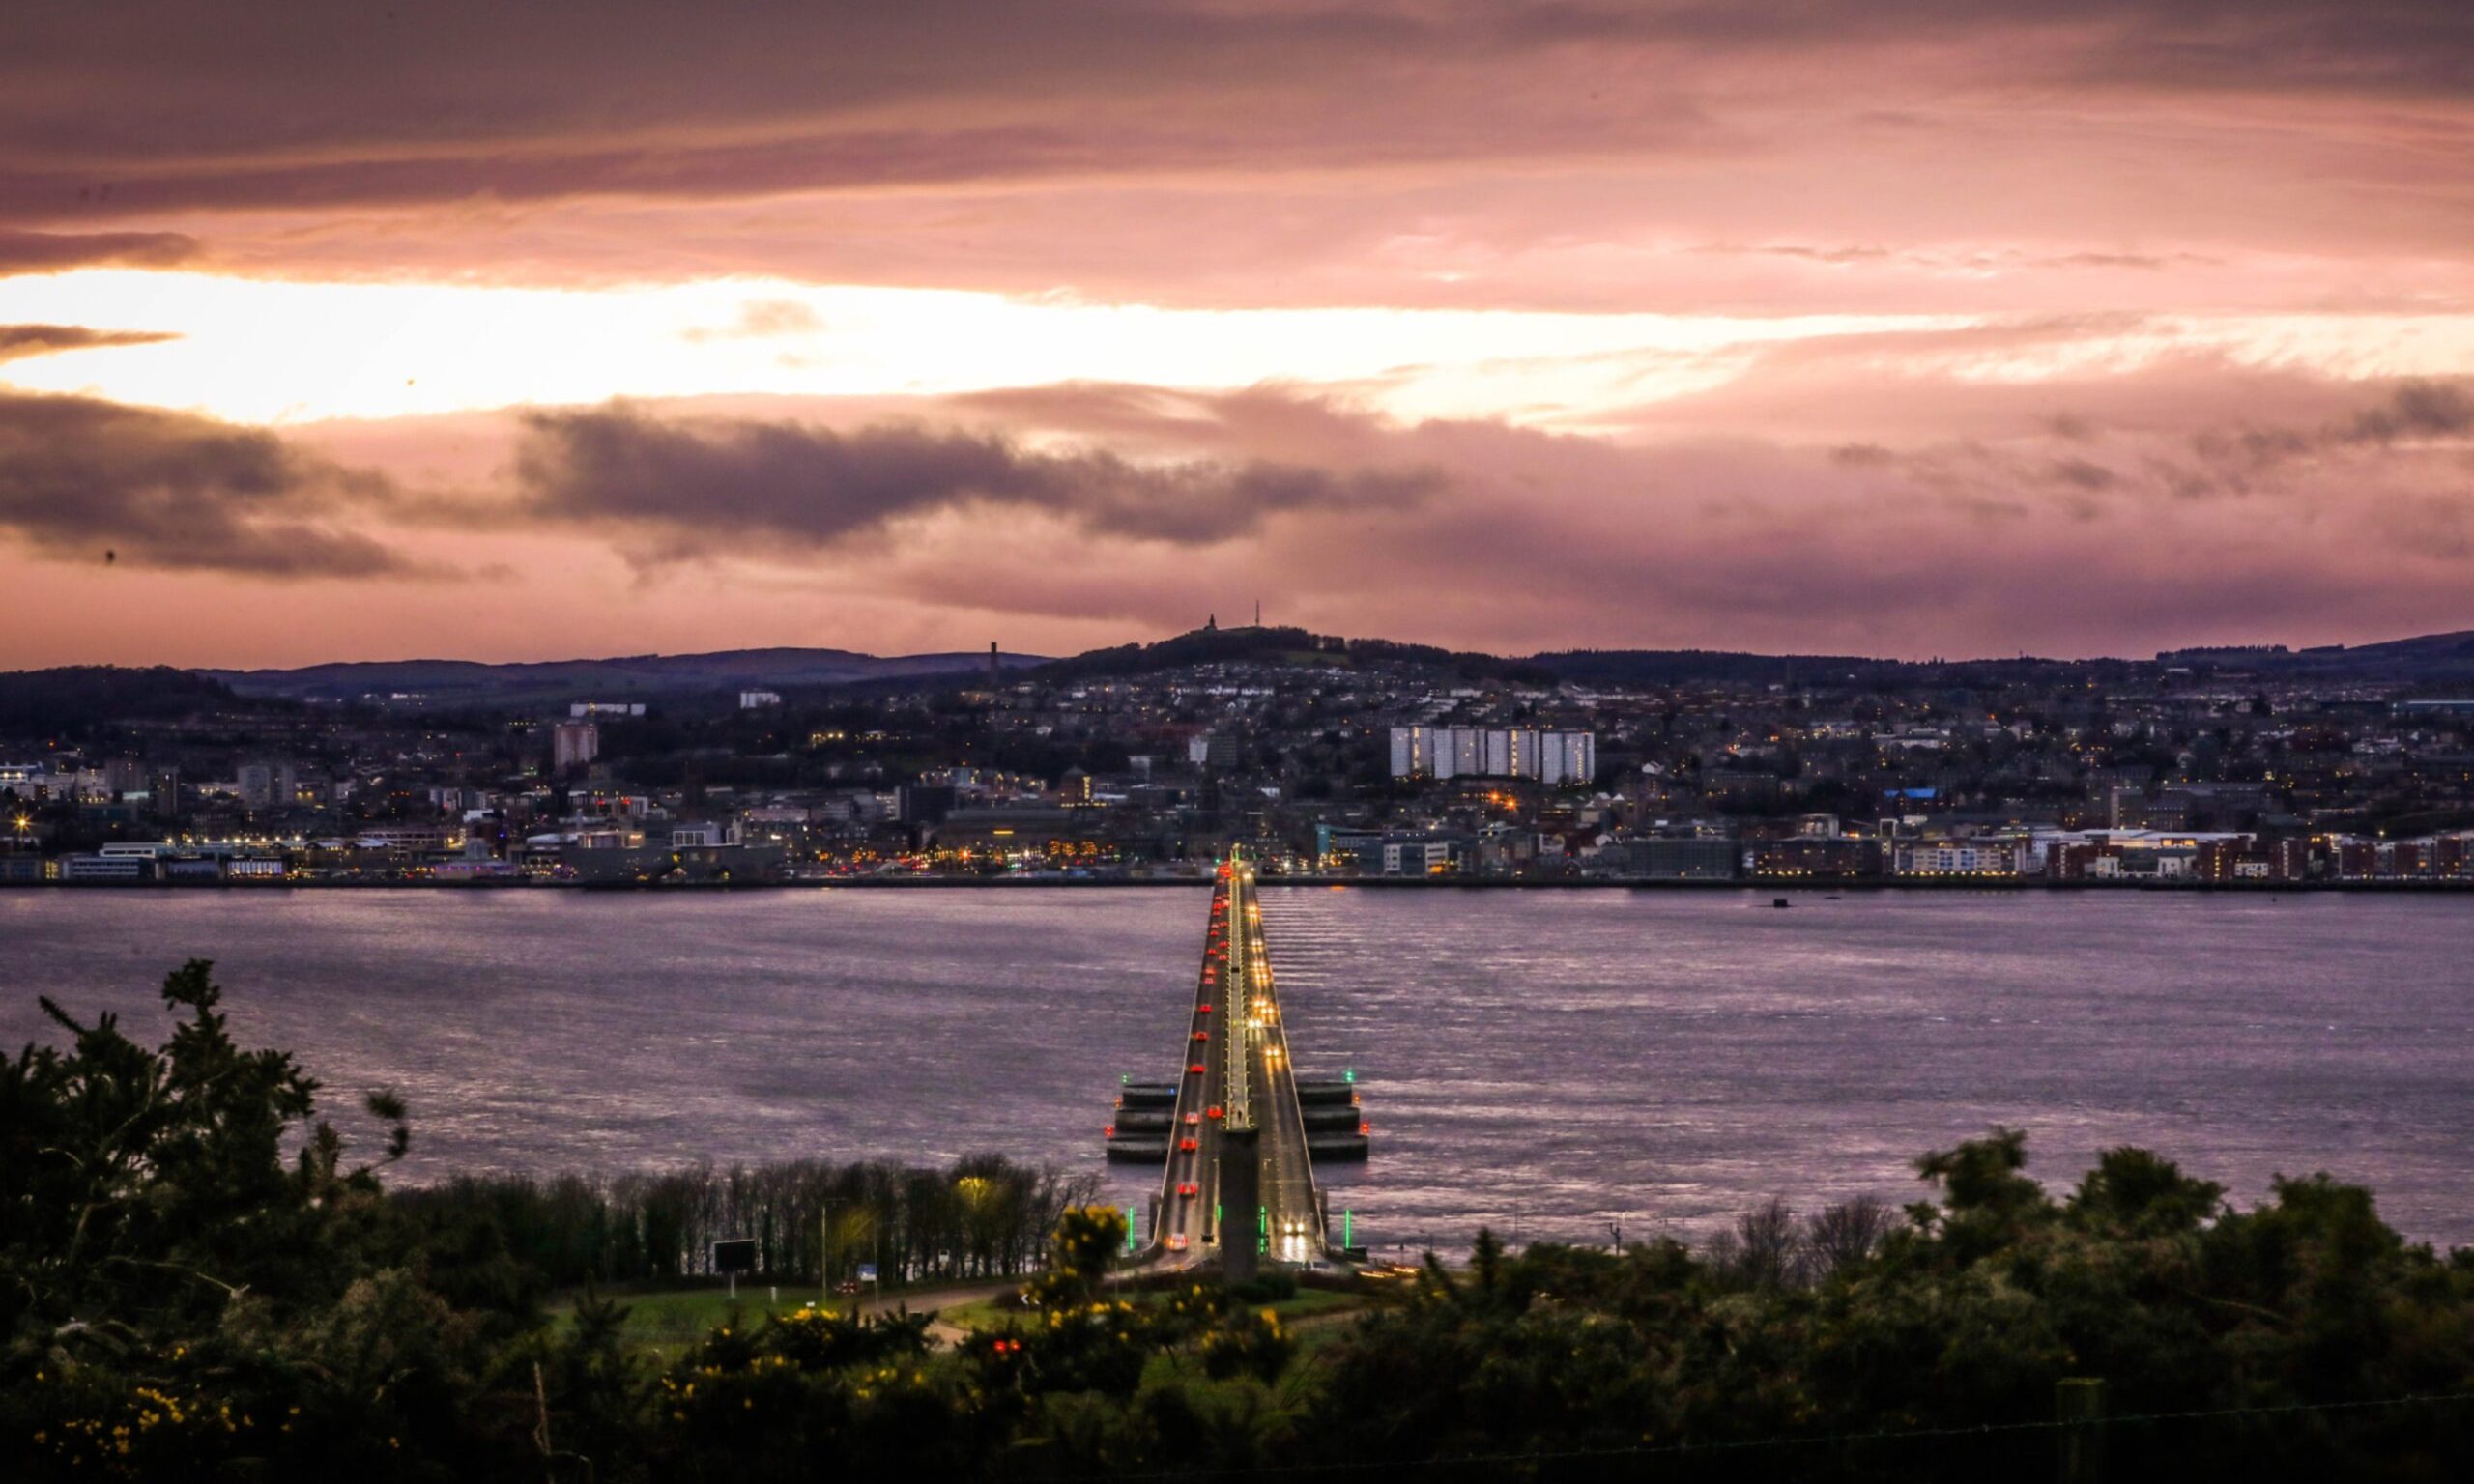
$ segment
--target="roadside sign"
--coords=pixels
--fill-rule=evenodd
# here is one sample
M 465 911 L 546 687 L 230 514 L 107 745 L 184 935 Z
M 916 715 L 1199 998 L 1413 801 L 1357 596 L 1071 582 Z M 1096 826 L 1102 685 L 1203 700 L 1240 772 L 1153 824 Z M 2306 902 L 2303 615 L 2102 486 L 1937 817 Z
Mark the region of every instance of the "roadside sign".
M 871 1263 L 858 1264 L 857 1272 L 858 1279 L 863 1282 L 874 1283 L 878 1282 L 878 1273 L 877 1265 Z
M 757 1266 L 758 1243 L 752 1239 L 714 1241 L 710 1245 L 711 1264 L 714 1271 L 727 1274 L 753 1271 Z

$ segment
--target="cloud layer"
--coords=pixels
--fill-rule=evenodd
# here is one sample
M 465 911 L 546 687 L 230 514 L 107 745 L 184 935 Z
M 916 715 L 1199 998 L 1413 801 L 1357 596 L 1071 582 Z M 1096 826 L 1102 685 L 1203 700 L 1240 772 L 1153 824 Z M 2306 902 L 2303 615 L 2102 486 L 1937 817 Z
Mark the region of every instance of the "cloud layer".
M 1377 303 L 1646 309 L 2302 304 L 2344 291 L 2393 302 L 2462 300 L 2474 208 L 2474 22 L 2454 0 L 2109 1 L 2069 7 L 1895 0 L 1858 6 L 1393 0 L 1362 5 L 1177 0 L 741 7 L 727 25 L 660 0 L 506 6 L 455 0 L 396 10 L 130 3 L 104 25 L 73 7 L 35 8 L 0 50 L 0 221 L 43 232 L 47 251 L 193 252 L 252 271 L 497 277 L 552 284 L 736 272 L 1207 304 Z
M 20 7 L 0 48 L 0 663 L 107 657 L 246 664 L 415 648 L 497 656 L 776 642 L 1064 649 L 1179 627 L 1260 596 L 1285 621 L 1497 648 L 1625 643 L 1931 653 L 2144 651 L 2186 642 L 2357 640 L 2474 625 L 2474 11 L 2458 0 L 2226 0 L 1744 5 L 1710 0 L 1077 0 L 736 6 L 726 20 L 662 0 L 219 7 L 132 0 L 110 8 Z M 309 619 L 273 634 L 237 619 L 272 592 Z
M 2113 652 L 2248 637 L 2321 642 L 2459 624 L 2474 577 L 2474 385 L 2428 381 L 2282 387 L 2279 417 L 2159 424 L 2155 413 L 2188 370 L 2164 367 L 2142 419 L 2059 412 L 1997 436 L 1858 444 L 1791 444 L 1726 434 L 1641 442 L 1468 419 L 1400 423 L 1329 395 L 1269 386 L 1225 393 L 1082 383 L 917 403 L 891 418 L 881 401 L 784 407 L 624 404 L 484 415 L 427 430 L 484 450 L 453 478 L 395 466 L 421 429 L 315 429 L 295 438 L 69 397 L 0 400 L 0 522 L 52 559 L 90 563 L 108 546 L 141 566 L 257 578 L 380 577 L 355 603 L 434 608 L 441 577 L 477 578 L 464 589 L 532 588 L 547 576 L 605 594 L 586 624 L 695 612 L 694 642 L 714 642 L 783 612 L 903 614 L 921 632 L 962 621 L 1053 648 L 1123 629 L 1169 630 L 1260 596 L 1283 621 L 1511 649 L 1588 642 L 1899 653 Z

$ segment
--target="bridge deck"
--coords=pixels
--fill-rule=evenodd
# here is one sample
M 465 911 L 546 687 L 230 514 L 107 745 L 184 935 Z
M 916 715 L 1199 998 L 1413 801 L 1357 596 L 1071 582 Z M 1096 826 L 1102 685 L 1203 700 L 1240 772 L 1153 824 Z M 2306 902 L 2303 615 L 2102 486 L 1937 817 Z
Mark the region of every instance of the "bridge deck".
M 1273 1261 L 1295 1264 L 1320 1259 L 1327 1245 L 1320 1196 L 1314 1182 L 1309 1134 L 1280 1012 L 1251 867 L 1237 860 L 1224 867 L 1213 892 L 1210 922 L 1188 1031 L 1188 1064 L 1178 1084 L 1168 1134 L 1170 1140 L 1154 1226 L 1152 1260 L 1176 1265 L 1216 1257 L 1222 1241 L 1261 1241 L 1261 1250 Z M 1254 1128 L 1260 1212 L 1221 1210 L 1227 1125 Z

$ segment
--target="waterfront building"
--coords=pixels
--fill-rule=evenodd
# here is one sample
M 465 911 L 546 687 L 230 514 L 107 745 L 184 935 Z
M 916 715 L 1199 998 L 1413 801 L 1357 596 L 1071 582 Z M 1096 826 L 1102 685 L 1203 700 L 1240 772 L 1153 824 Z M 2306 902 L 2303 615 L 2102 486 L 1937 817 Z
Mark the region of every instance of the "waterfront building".
M 1646 880 L 1736 880 L 1742 875 L 1744 851 L 1738 842 L 1718 835 L 1645 836 L 1614 842 L 1597 851 L 1590 864 L 1589 874 Z
M 2014 878 L 2024 873 L 2028 842 L 2012 837 L 1964 837 L 1960 838 L 1933 838 L 1896 842 L 1893 846 L 1894 871 L 1900 876 Z
M 1751 842 L 1745 853 L 1751 875 L 1764 878 L 1856 879 L 1881 875 L 1884 866 L 1883 842 L 1879 839 L 1800 835 L 1790 839 Z

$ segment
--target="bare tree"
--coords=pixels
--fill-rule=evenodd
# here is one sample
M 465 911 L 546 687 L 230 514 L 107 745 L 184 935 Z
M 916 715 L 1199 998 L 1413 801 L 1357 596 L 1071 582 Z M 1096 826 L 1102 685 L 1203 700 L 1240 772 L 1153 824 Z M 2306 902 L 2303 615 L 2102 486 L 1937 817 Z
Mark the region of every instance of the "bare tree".
M 1742 1282 L 1757 1288 L 1778 1288 L 1795 1279 L 1799 1242 L 1796 1213 L 1782 1198 L 1774 1196 L 1764 1205 L 1739 1217 L 1736 1227 L 1739 1249 L 1736 1271 Z
M 1803 1241 L 1806 1262 L 1812 1280 L 1821 1281 L 1836 1276 L 1868 1259 L 1891 1227 L 1890 1207 L 1868 1193 L 1827 1208 L 1810 1217 Z

